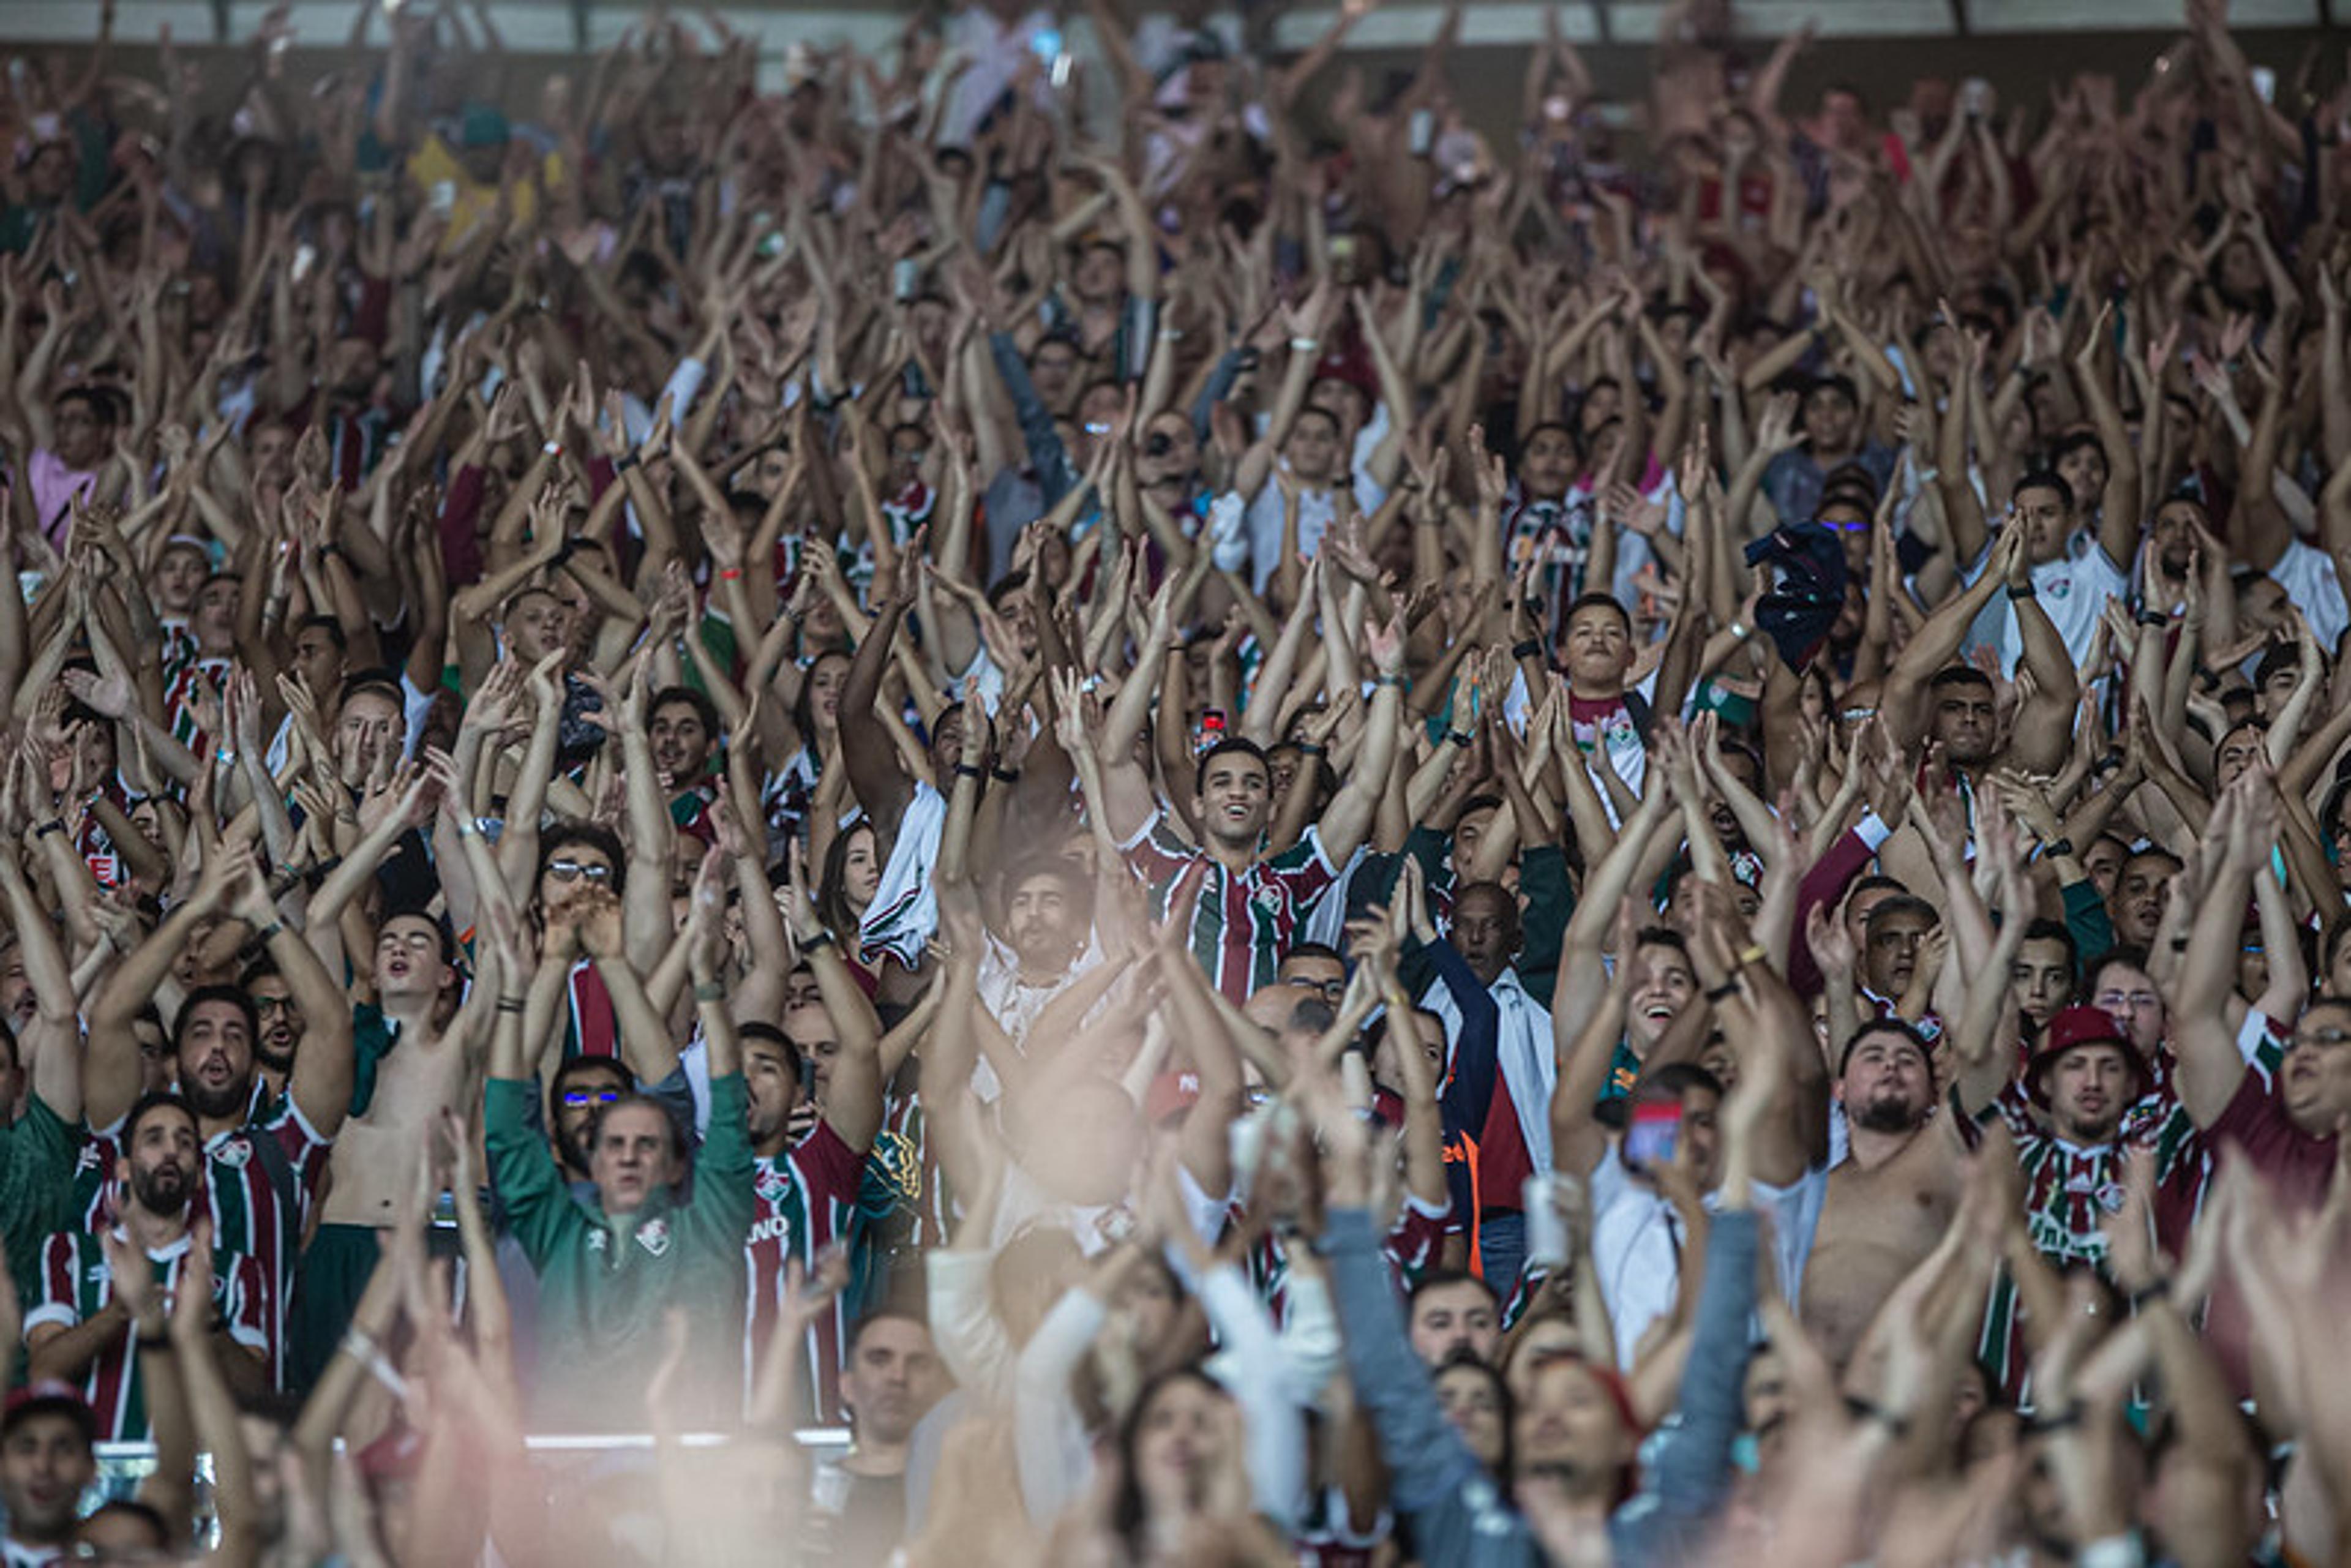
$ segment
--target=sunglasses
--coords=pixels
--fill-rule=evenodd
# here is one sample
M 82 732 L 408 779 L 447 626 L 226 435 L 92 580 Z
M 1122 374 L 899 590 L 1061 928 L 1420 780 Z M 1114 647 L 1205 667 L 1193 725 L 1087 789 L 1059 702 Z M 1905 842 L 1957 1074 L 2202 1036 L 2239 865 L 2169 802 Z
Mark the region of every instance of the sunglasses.
M 581 862 L 569 859 L 559 859 L 549 862 L 547 870 L 558 882 L 569 883 L 583 878 L 600 884 L 611 882 L 614 869 L 609 865 Z
M 573 1089 L 564 1091 L 561 1103 L 567 1109 L 578 1109 L 612 1104 L 621 1097 L 621 1091 L 610 1088 L 599 1090 Z

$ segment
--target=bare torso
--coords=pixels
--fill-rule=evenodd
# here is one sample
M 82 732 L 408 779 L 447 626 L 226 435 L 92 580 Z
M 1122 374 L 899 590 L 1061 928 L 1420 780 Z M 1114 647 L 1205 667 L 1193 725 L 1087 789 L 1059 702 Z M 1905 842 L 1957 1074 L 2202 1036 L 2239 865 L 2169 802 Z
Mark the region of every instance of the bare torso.
M 1856 1141 L 1855 1154 L 1831 1172 L 1812 1252 L 1805 1267 L 1800 1319 L 1834 1366 L 1844 1367 L 1881 1305 L 1905 1277 L 1932 1250 L 1946 1230 L 1959 1199 L 1964 1171 L 1957 1139 L 1949 1126 L 1948 1109 L 1942 1110 L 1898 1145 L 1873 1150 L 1866 1134 Z
M 430 1153 L 434 1121 L 444 1105 L 463 1112 L 468 1076 L 462 1040 L 434 1036 L 419 1025 L 409 1030 L 381 1062 L 367 1114 L 348 1119 L 333 1147 L 329 1186 L 321 1214 L 322 1222 L 381 1228 L 392 1225 L 402 1195 L 413 1189 L 419 1162 Z

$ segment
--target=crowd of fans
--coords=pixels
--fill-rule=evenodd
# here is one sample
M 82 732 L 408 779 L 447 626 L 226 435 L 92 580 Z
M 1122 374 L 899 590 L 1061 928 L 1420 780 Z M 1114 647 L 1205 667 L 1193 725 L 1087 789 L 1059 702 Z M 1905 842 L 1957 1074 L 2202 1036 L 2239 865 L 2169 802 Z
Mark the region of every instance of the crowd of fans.
M 1412 71 L 1370 82 L 1339 56 L 1363 0 L 1296 58 L 1194 0 L 1146 18 L 974 4 L 873 57 L 796 46 L 775 93 L 722 20 L 655 14 L 580 72 L 516 93 L 492 7 L 362 4 L 355 68 L 297 85 L 282 6 L 242 53 L 126 78 L 109 53 L 12 61 L 0 107 L 0 444 L 16 594 L 0 595 L 1 1337 L 24 1346 L 0 1423 L 5 1563 L 512 1563 L 2219 1564 L 2351 1562 L 2351 1409 L 2327 1342 L 2351 1311 L 2351 96 L 2253 68 L 2210 0 L 2135 86 L 2084 75 L 2019 108 L 1976 81 L 1781 101 L 1808 35 L 1752 49 L 1719 0 L 1670 5 L 1643 103 L 1608 105 L 1555 27 L 1529 57 L 1516 141 L 1482 134 L 1447 81 L 1458 5 Z M 152 1472 L 96 1485 L 103 1442 L 152 1444 Z M 534 1438 L 652 1435 L 552 1457 Z

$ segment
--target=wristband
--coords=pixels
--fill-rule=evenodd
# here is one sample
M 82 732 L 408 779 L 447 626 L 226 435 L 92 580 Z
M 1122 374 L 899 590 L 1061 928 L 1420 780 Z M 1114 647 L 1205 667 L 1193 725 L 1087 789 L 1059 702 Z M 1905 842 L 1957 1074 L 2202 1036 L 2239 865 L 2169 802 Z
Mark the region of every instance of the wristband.
M 2075 1401 L 2058 1410 L 2036 1413 L 2026 1420 L 2025 1425 L 2029 1431 L 2045 1434 L 2067 1429 L 2078 1426 L 2083 1420 L 2085 1412 L 2081 1402 Z
M 624 474 L 630 469 L 638 465 L 640 461 L 635 452 L 632 450 L 621 454 L 613 459 L 613 466 L 616 474 Z
M 1469 747 L 1473 742 L 1472 737 L 1468 733 L 1458 729 L 1448 729 L 1443 737 L 1446 741 L 1464 749 Z
M 260 929 L 250 941 L 249 945 L 257 947 L 265 947 L 277 936 L 285 931 L 284 921 L 273 919 L 267 925 Z
M 1319 758 L 1325 755 L 1326 747 L 1320 744 L 1301 741 L 1293 743 L 1295 748 L 1303 756 Z
M 741 579 L 744 573 L 740 568 L 722 569 L 717 574 L 718 578 L 724 581 L 732 581 Z
M 552 456 L 560 455 L 564 449 L 559 442 L 552 440 L 543 442 L 542 450 L 542 455 Z
M 1753 630 L 1739 621 L 1734 619 L 1729 625 L 1729 630 L 1740 643 L 1750 641 L 1754 634 Z
M 2072 857 L 2075 852 L 2075 847 L 2069 837 L 2062 836 L 2044 844 L 2043 852 L 2045 858 L 2053 859 Z
M 1740 953 L 1738 962 L 1743 967 L 1768 961 L 1769 956 L 1767 949 L 1761 944 L 1751 944 Z
M 1510 651 L 1512 657 L 1519 660 L 1540 657 L 1542 652 L 1542 645 L 1540 640 L 1531 638 L 1514 644 Z
M 2158 612 L 2142 609 L 2136 617 L 2137 623 L 2143 627 L 2155 628 L 2168 627 L 2171 619 L 2169 616 Z
M 955 777 L 978 779 L 985 777 L 985 770 L 977 767 L 958 763 L 954 768 Z
M 726 987 L 720 982 L 713 980 L 695 983 L 692 993 L 698 1003 L 712 1003 L 723 1000 L 726 994 Z
M 2024 583 L 2009 585 L 2005 591 L 2008 598 L 2012 601 L 2032 599 L 2037 598 L 2037 588 L 2028 580 Z
M 2159 1275 L 2141 1288 L 2129 1293 L 2127 1301 L 2131 1312 L 2137 1315 L 2148 1301 L 2168 1299 L 2171 1284 L 2169 1277 Z
M 1374 676 L 1374 687 L 1388 687 L 1402 689 L 1406 684 L 1404 675 L 1382 674 Z
M 140 1333 L 135 1335 L 135 1344 L 141 1351 L 167 1352 L 172 1347 L 168 1332 L 153 1333 Z
M 527 1011 L 527 998 L 517 997 L 499 997 L 496 1005 L 497 1011 L 502 1014 L 520 1015 Z
M 1320 340 L 1311 337 L 1294 336 L 1290 340 L 1290 345 L 1292 350 L 1301 352 L 1312 352 L 1320 350 Z
M 455 832 L 461 841 L 482 836 L 479 829 L 470 819 L 460 817 L 457 821 Z
M 61 818 L 52 819 L 38 825 L 35 831 L 35 837 L 45 837 L 52 833 L 62 833 L 65 830 L 65 824 Z
M 1018 784 L 1021 776 L 1020 771 L 1017 769 L 1008 770 L 1001 768 L 990 768 L 990 777 L 995 780 L 1008 785 Z
M 330 541 L 320 546 L 316 552 L 320 559 L 344 554 L 342 547 L 337 543 Z
M 1734 977 L 1704 991 L 1705 998 L 1710 1003 L 1719 1002 L 1729 998 L 1739 990 L 1739 981 Z
M 799 938 L 798 944 L 802 956 L 810 956 L 825 947 L 837 946 L 837 939 L 829 929 L 820 928 L 818 932 Z

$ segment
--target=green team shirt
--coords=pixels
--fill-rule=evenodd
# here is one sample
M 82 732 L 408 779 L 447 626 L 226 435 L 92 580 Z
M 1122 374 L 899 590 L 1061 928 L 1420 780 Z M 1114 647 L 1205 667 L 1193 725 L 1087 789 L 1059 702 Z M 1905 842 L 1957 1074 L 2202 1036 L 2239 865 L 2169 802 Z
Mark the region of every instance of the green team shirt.
M 528 1124 L 534 1089 L 528 1081 L 492 1079 L 486 1088 L 485 1134 L 496 1188 L 510 1227 L 539 1278 L 538 1355 L 531 1418 L 540 1429 L 568 1432 L 643 1429 L 645 1385 L 665 1353 L 664 1315 L 674 1305 L 687 1311 L 689 1349 L 678 1420 L 723 1427 L 740 1419 L 745 1248 L 757 1204 L 744 1077 L 739 1071 L 711 1080 L 708 1131 L 695 1163 L 691 1198 L 681 1205 L 671 1191 L 660 1194 L 633 1214 L 615 1219 L 572 1197 L 542 1134 Z
M 0 1132 L 0 1237 L 5 1237 L 7 1264 L 21 1301 L 37 1301 L 41 1287 L 37 1267 L 44 1238 L 67 1227 L 71 1222 L 78 1137 L 37 1094 L 27 1095 L 26 1113 Z

